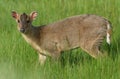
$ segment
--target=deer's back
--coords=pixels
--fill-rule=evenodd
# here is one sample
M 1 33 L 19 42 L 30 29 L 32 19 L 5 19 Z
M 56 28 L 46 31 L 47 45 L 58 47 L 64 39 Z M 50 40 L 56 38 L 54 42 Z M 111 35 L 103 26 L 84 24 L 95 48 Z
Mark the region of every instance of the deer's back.
M 92 45 L 92 41 L 93 43 L 100 34 L 106 35 L 106 29 L 107 31 L 106 23 L 107 19 L 106 21 L 104 18 L 94 15 L 83 15 L 81 16 L 75 16 L 59 21 L 52 24 L 50 24 L 45 27 L 44 27 L 42 32 L 43 36 L 42 40 L 43 44 L 42 46 L 50 49 L 57 50 L 55 49 L 58 45 L 59 46 L 61 50 L 65 50 L 81 46 L 85 46 L 86 44 L 88 45 Z

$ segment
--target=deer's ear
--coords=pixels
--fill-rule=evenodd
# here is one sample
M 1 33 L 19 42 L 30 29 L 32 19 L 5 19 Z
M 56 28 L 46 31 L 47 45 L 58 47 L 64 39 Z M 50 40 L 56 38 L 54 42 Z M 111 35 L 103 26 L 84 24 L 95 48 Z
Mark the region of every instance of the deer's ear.
M 18 18 L 18 13 L 14 11 L 12 11 L 12 17 L 16 19 Z
M 31 20 L 34 20 L 37 16 L 37 12 L 33 11 L 35 12 L 31 12 L 30 15 Z

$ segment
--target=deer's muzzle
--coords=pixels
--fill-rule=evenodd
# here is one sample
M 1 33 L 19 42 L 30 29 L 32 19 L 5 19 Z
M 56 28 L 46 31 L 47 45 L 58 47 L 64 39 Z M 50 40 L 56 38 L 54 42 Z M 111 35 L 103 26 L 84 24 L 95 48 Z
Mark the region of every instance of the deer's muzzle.
M 22 28 L 21 27 L 20 32 L 24 33 L 26 31 L 24 30 L 26 29 Z

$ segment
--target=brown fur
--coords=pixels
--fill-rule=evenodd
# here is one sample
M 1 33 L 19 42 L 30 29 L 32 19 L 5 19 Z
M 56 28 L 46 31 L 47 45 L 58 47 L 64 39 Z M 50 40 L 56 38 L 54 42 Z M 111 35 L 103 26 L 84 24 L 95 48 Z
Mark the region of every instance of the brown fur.
M 18 27 L 19 29 L 24 27 L 26 31 L 23 33 L 22 34 L 26 41 L 38 51 L 41 58 L 39 58 L 42 64 L 43 63 L 45 62 L 46 56 L 50 56 L 54 58 L 58 58 L 60 56 L 61 52 L 61 51 L 73 49 L 77 47 L 79 47 L 83 49 L 85 51 L 90 55 L 95 58 L 102 54 L 101 53 L 99 50 L 99 48 L 104 38 L 105 36 L 106 38 L 106 34 L 108 31 L 107 26 L 109 22 L 105 19 L 101 17 L 94 15 L 86 15 L 76 16 L 70 17 L 60 21 L 58 21 L 54 23 L 42 26 L 40 26 L 36 27 L 32 25 L 31 16 L 27 15 L 24 13 L 20 15 L 19 14 L 19 19 L 17 16 L 16 20 L 21 20 L 21 23 L 18 23 Z M 28 26 L 26 23 L 27 20 L 30 20 L 30 24 Z

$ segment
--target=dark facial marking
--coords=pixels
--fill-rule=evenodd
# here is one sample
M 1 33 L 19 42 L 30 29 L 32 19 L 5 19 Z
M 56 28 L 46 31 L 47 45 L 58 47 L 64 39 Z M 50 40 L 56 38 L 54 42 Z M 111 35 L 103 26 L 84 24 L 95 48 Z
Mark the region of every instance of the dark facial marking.
M 20 20 L 24 22 L 26 22 L 26 21 L 28 17 L 29 16 L 25 13 L 24 13 L 20 16 Z
M 18 23 L 20 23 L 20 20 L 17 20 Z
M 30 17 L 25 13 L 24 13 L 20 16 L 20 20 L 24 23 L 30 23 Z

